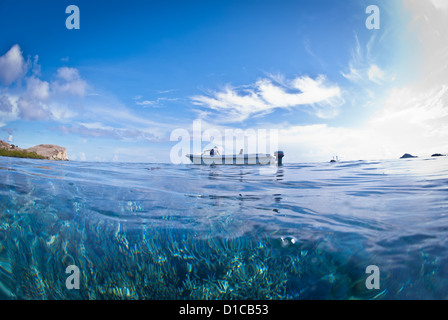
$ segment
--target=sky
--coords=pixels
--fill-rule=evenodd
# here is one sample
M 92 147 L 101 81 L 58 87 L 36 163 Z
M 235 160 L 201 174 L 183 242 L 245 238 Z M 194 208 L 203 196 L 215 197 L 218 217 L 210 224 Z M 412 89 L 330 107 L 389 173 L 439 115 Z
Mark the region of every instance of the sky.
M 424 157 L 436 153 L 448 153 L 448 0 L 345 0 L 287 1 L 260 0 L 122 1 L 0 0 L 0 139 L 24 148 L 44 143 L 66 146 L 69 158 L 76 161 L 173 162 L 172 154 L 179 146 L 178 131 L 193 134 L 194 123 L 201 123 L 201 130 L 213 129 L 224 133 L 227 129 L 260 132 L 277 130 L 278 148 L 285 152 L 284 162 L 322 162 L 337 156 L 342 160 L 364 160 L 395 159 L 406 153 Z M 70 5 L 79 7 L 79 28 L 67 28 L 75 21 Z M 220 143 L 203 135 L 201 148 Z M 189 153 L 193 142 L 189 141 L 178 155 Z M 246 146 L 236 140 L 234 150 Z M 371 5 L 376 5 L 377 13 L 366 10 Z M 374 21 L 376 28 L 367 28 Z

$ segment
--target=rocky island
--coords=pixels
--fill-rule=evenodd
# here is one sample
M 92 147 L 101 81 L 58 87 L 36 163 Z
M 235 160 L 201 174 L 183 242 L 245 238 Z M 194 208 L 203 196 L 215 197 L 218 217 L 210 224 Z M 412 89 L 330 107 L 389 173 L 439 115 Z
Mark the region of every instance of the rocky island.
M 404 155 L 399 158 L 402 159 L 415 158 L 419 158 L 416 156 L 414 156 L 408 153 L 405 153 Z
M 67 161 L 69 160 L 67 155 L 66 148 L 57 145 L 45 144 L 38 145 L 27 149 L 23 149 L 16 146 L 8 143 L 4 141 L 0 140 L 0 156 L 4 156 L 26 158 L 43 159 L 52 160 Z

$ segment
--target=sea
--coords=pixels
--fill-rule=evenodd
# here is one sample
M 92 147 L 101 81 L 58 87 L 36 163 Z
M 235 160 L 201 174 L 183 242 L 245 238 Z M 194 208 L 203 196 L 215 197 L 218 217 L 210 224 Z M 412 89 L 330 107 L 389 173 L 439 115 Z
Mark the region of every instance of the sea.
M 448 299 L 448 157 L 441 157 L 371 161 L 343 161 L 335 163 L 286 163 L 282 166 L 215 166 L 138 163 L 61 162 L 0 157 L 0 299 L 37 300 L 222 300 L 369 300 Z

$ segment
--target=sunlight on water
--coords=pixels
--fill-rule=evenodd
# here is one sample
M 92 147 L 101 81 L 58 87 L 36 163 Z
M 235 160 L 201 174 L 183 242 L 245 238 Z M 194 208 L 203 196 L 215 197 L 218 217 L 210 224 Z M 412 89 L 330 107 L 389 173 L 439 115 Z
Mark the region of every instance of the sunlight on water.
M 5 158 L 0 157 L 0 298 L 5 299 L 432 299 L 446 299 L 448 284 L 447 264 L 448 200 L 448 158 L 304 164 L 288 164 L 280 168 L 249 166 L 220 166 L 214 167 L 189 165 L 58 162 Z M 380 289 L 366 289 L 366 268 L 375 264 L 380 270 Z M 66 267 L 76 265 L 80 270 L 79 291 L 66 288 Z

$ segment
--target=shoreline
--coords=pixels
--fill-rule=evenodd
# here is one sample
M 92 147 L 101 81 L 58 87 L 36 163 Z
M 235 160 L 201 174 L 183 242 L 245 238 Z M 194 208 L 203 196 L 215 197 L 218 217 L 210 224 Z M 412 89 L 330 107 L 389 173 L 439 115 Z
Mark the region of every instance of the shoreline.
M 38 154 L 34 152 L 30 152 L 23 150 L 12 150 L 0 149 L 0 156 L 7 157 L 22 158 L 33 159 L 37 159 L 44 160 L 47 159 L 43 156 L 39 155 Z
M 32 147 L 31 148 L 23 149 L 15 145 L 12 145 L 0 139 L 0 156 L 9 157 L 22 158 L 35 159 L 46 160 L 65 161 L 69 160 L 67 155 L 66 148 L 60 146 L 48 144 L 43 144 Z

